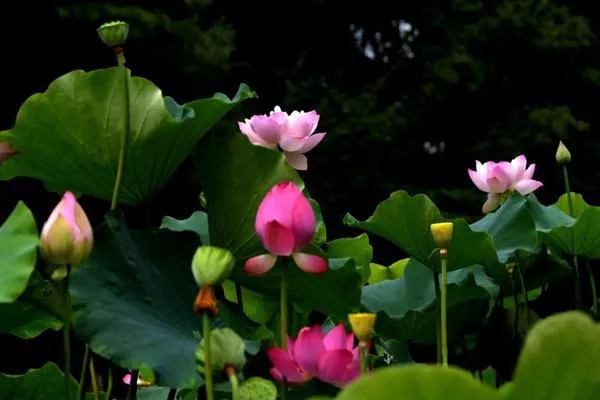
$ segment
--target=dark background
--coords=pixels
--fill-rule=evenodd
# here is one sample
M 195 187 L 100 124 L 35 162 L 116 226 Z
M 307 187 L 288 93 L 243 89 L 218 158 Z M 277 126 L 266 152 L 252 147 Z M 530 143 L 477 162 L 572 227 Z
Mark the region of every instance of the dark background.
M 536 177 L 546 185 L 535 193 L 544 204 L 552 204 L 563 191 L 562 177 L 553 157 L 559 139 L 564 139 L 573 155 L 572 188 L 593 204 L 600 204 L 597 131 L 599 125 L 600 77 L 600 3 L 588 0 L 458 0 L 338 2 L 321 0 L 285 1 L 183 0 L 145 1 L 75 1 L 11 2 L 0 25 L 2 108 L 0 112 L 0 128 L 11 129 L 20 106 L 32 93 L 44 91 L 52 80 L 74 69 L 91 70 L 115 65 L 114 56 L 97 37 L 96 28 L 102 23 L 117 19 L 125 20 L 131 27 L 126 53 L 132 73 L 151 80 L 181 104 L 220 91 L 232 97 L 242 81 L 259 94 L 228 115 L 231 129 L 237 129 L 235 121 L 281 106 L 285 111 L 315 109 L 322 115 L 318 131 L 328 132 L 325 141 L 308 154 L 309 171 L 302 174 L 313 196 L 321 203 L 330 239 L 356 233 L 341 226 L 346 211 L 361 219 L 369 216 L 377 204 L 395 190 L 427 193 L 445 213 L 477 218 L 485 197 L 469 180 L 466 168 L 473 168 L 475 161 L 510 159 L 521 153 L 537 164 Z M 163 215 L 186 217 L 197 207 L 200 188 L 191 162 L 185 162 L 167 187 L 134 215 L 142 225 L 157 225 Z M 42 222 L 58 200 L 58 195 L 46 193 L 40 183 L 26 179 L 0 183 L 0 217 L 7 217 L 18 200 L 24 200 Z M 374 237 L 375 261 L 386 265 L 398 259 L 399 254 L 384 242 Z M 99 222 L 109 204 L 84 197 L 82 203 L 94 222 Z

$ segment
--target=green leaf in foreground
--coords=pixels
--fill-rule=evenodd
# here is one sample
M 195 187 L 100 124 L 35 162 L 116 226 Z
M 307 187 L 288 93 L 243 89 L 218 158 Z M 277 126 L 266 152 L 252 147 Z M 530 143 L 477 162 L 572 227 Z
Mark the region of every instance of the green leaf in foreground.
M 514 384 L 508 400 L 545 400 L 549 399 L 572 400 L 596 400 L 600 391 L 600 336 L 600 324 L 596 324 L 588 315 L 574 311 L 551 316 L 541 321 L 534 326 L 527 337 L 519 360 L 515 374 Z
M 439 365 L 421 365 L 397 366 L 378 369 L 372 373 L 352 383 L 340 392 L 336 398 L 338 400 L 395 400 L 400 398 L 407 400 L 497 400 L 502 399 L 498 392 L 482 383 L 467 372 L 453 367 L 445 368 Z
M 5 400 L 37 400 L 64 399 L 64 376 L 61 370 L 53 363 L 46 363 L 42 368 L 29 370 L 25 375 L 7 375 L 0 373 L 0 399 Z M 71 379 L 71 386 L 72 400 L 75 400 L 76 395 L 79 385 L 75 379 Z M 94 395 L 90 393 L 86 393 L 85 399 L 90 400 L 94 399 Z M 100 399 L 106 399 L 105 393 L 100 393 Z
M 18 300 L 9 304 L 0 304 L 0 333 L 7 333 L 25 339 L 30 339 L 38 336 L 46 330 L 51 329 L 56 331 L 60 330 L 62 326 L 62 322 L 55 316 L 29 302 L 22 300 Z
M 45 92 L 34 94 L 21 106 L 13 128 L 0 134 L 1 141 L 9 141 L 19 152 L 0 166 L 0 180 L 6 180 L 21 176 L 41 179 L 50 190 L 62 192 L 66 189 L 107 200 L 111 199 L 118 161 L 122 129 L 123 69 L 115 67 L 87 72 L 77 70 L 66 74 L 53 81 Z M 123 204 L 136 205 L 145 200 L 164 185 L 176 169 L 189 154 L 200 138 L 231 109 L 244 100 L 256 95 L 243 83 L 232 100 L 219 92 L 211 98 L 194 101 L 181 106 L 169 97 L 163 97 L 161 90 L 150 81 L 139 77 L 129 77 L 130 99 L 130 130 L 120 200 Z
M 378 313 L 375 329 L 379 334 L 402 341 L 410 340 L 421 343 L 432 344 L 436 343 L 436 319 L 434 281 L 433 274 L 428 268 L 413 260 L 406 267 L 402 279 L 386 280 L 363 288 L 362 304 L 368 311 Z M 478 326 L 487 313 L 489 299 L 498 295 L 498 288 L 478 265 L 450 272 L 448 276 L 448 336 L 451 341 L 470 328 Z
M 193 304 L 197 289 L 189 266 L 198 241 L 168 231 L 148 232 L 129 230 L 122 220 L 108 215 L 105 224 L 96 231 L 94 250 L 85 265 L 74 272 L 71 289 L 76 316 L 75 327 L 80 338 L 87 342 L 94 351 L 123 367 L 132 369 L 147 366 L 155 372 L 157 384 L 171 387 L 198 386 L 201 382 L 201 376 L 196 372 L 194 353 L 200 337 L 201 325 L 200 319 L 193 313 Z
M 37 249 L 39 241 L 39 237 L 35 220 L 31 212 L 23 202 L 19 202 L 8 218 L 0 228 L 0 303 L 10 303 L 16 300 L 26 288 L 30 277 L 35 267 L 37 259 Z

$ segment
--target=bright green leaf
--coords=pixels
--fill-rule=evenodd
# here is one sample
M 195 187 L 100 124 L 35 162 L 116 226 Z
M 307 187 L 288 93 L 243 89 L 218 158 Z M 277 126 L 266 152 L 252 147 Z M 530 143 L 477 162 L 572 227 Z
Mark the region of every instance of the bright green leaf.
M 88 343 L 91 349 L 122 367 L 133 369 L 147 366 L 155 372 L 157 384 L 171 387 L 196 386 L 201 383 L 201 377 L 196 373 L 194 353 L 200 337 L 201 320 L 193 311 L 194 300 L 198 290 L 193 278 L 190 265 L 197 244 L 196 240 L 184 238 L 179 234 L 166 231 L 148 232 L 129 230 L 122 220 L 109 215 L 104 225 L 96 231 L 94 251 L 86 263 L 74 273 L 71 288 L 76 316 L 75 327 L 80 338 Z
M 161 224 L 160 229 L 166 229 L 175 232 L 182 232 L 187 231 L 196 233 L 199 237 L 202 245 L 210 245 L 208 225 L 208 217 L 206 213 L 201 211 L 196 211 L 187 219 L 180 220 L 167 216 L 164 217 Z
M 0 304 L 0 333 L 7 333 L 25 339 L 30 339 L 38 336 L 49 328 L 56 331 L 60 330 L 62 326 L 62 322 L 50 313 L 26 301 L 16 300 L 18 301 L 8 304 Z
M 409 264 L 410 258 L 405 258 L 395 262 L 388 267 L 383 266 L 379 264 L 374 263 L 370 263 L 370 269 L 371 273 L 367 283 L 374 284 L 385 280 L 398 279 L 402 277 L 404 273 L 405 267 Z
M 370 263 L 373 256 L 373 249 L 369 242 L 369 238 L 367 234 L 362 234 L 353 238 L 343 238 L 334 240 L 327 243 L 327 256 L 331 258 L 340 258 L 349 257 L 355 260 L 355 265 L 361 269 L 363 282 L 368 281 L 370 274 Z
M 278 302 L 271 298 L 250 290 L 242 286 L 241 290 L 241 294 L 243 301 L 244 312 L 249 319 L 260 324 L 264 324 L 268 322 L 273 315 L 277 310 L 278 306 Z M 225 296 L 227 300 L 237 304 L 238 302 L 235 285 L 236 284 L 229 280 L 222 285 L 224 290 Z
M 320 206 L 315 199 L 309 198 L 310 203 L 315 213 L 316 219 L 316 230 L 315 234 L 313 238 L 313 242 L 320 245 L 325 243 L 327 239 L 327 233 L 326 228 L 321 211 Z
M 453 367 L 445 368 L 440 365 L 430 365 L 417 364 L 406 366 L 397 366 L 378 369 L 372 373 L 352 383 L 341 391 L 335 399 L 340 400 L 396 400 L 400 398 L 408 400 L 498 400 L 502 397 L 493 389 L 480 382 L 468 372 Z
M 575 218 L 578 218 L 590 205 L 586 203 L 581 194 L 573 192 L 570 192 L 572 203 L 573 208 L 573 212 L 571 215 L 569 208 L 569 202 L 567 193 L 561 195 L 557 202 L 556 202 L 554 206 L 560 209 L 562 212 Z
M 30 277 L 35 268 L 37 257 L 37 249 L 39 242 L 39 237 L 35 220 L 31 212 L 23 202 L 19 202 L 8 218 L 0 228 L 0 303 L 10 303 L 16 300 L 26 288 Z
M 569 226 L 559 226 L 541 234 L 549 244 L 563 252 L 571 255 L 582 256 L 589 259 L 595 259 L 600 258 L 600 209 L 595 207 L 587 207 L 581 214 L 573 224 Z
M 0 134 L 1 138 L 13 144 L 19 153 L 0 165 L 0 179 L 5 180 L 20 176 L 41 179 L 49 189 L 61 193 L 66 189 L 107 200 L 111 199 L 118 161 L 123 121 L 122 117 L 124 68 L 115 67 L 88 72 L 77 70 L 62 76 L 51 83 L 46 92 L 32 95 L 21 107 L 14 127 Z M 211 98 L 194 101 L 181 106 L 169 97 L 163 97 L 160 89 L 144 78 L 130 76 L 130 133 L 126 154 L 125 172 L 122 181 L 120 201 L 124 204 L 135 205 L 141 203 L 162 187 L 190 152 L 201 137 L 232 108 L 242 101 L 255 96 L 246 85 L 241 85 L 233 100 L 218 92 Z

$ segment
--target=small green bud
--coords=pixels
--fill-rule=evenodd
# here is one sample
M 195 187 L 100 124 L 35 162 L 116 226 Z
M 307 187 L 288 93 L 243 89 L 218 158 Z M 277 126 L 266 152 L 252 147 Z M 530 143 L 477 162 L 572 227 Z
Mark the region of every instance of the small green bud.
M 568 164 L 571 160 L 571 154 L 567 147 L 564 145 L 562 141 L 560 141 L 556 153 L 555 157 L 557 162 L 559 165 L 563 165 Z
M 219 285 L 228 278 L 235 264 L 235 259 L 230 251 L 222 248 L 210 246 L 199 246 L 194 256 L 192 262 L 192 272 L 196 281 L 199 286 L 208 286 Z
M 127 39 L 129 31 L 129 24 L 122 21 L 114 21 L 112 22 L 106 23 L 100 26 L 97 31 L 101 39 L 108 47 L 112 48 L 122 46 L 124 45 Z
M 229 328 L 219 328 L 213 330 L 210 336 L 212 355 L 212 370 L 215 375 L 224 373 L 226 367 L 232 367 L 237 371 L 241 371 L 246 363 L 245 350 L 245 344 L 242 338 Z M 205 361 L 204 352 L 204 339 L 202 339 L 199 344 L 196 351 L 197 368 L 200 373 L 204 373 L 204 365 Z

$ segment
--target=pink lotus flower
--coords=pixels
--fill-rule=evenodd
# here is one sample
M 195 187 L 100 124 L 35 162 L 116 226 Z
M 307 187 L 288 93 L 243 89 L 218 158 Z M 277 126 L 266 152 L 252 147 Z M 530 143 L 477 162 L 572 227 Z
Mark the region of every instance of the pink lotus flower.
M 42 230 L 40 248 L 41 254 L 45 261 L 51 264 L 58 265 L 71 264 L 69 265 L 76 266 L 83 262 L 89 255 L 92 249 L 93 243 L 93 235 L 92 228 L 86 214 L 71 192 L 66 192 L 45 223 Z
M 490 212 L 497 208 L 501 202 L 503 197 L 509 192 L 516 190 L 522 195 L 526 195 L 534 191 L 544 185 L 540 182 L 532 179 L 536 165 L 532 164 L 528 167 L 525 155 L 520 155 L 509 162 L 504 161 L 497 163 L 493 161 L 489 161 L 483 164 L 479 161 L 476 161 L 476 171 L 468 170 L 469 175 L 474 184 L 482 191 L 488 193 L 488 198 L 481 209 L 485 213 Z
M 268 350 L 268 355 L 274 366 L 269 370 L 275 380 L 282 381 L 284 377 L 291 386 L 307 382 L 314 377 L 338 387 L 342 387 L 359 376 L 360 362 L 358 347 L 353 347 L 354 341 L 354 336 L 346 333 L 343 324 L 336 325 L 325 337 L 320 326 L 305 327 L 301 329 L 295 341 L 287 337 L 287 350 L 279 348 L 272 348 Z
M 320 117 L 314 110 L 309 112 L 299 111 L 294 111 L 289 115 L 277 105 L 269 115 L 257 115 L 238 123 L 241 132 L 246 135 L 252 144 L 272 149 L 279 145 L 284 151 L 287 160 L 296 170 L 307 170 L 307 159 L 304 154 L 311 150 L 321 142 L 326 133 L 315 133 Z
M 155 383 L 142 380 L 140 376 L 138 374 L 137 382 L 137 386 L 142 387 L 152 386 Z M 125 385 L 131 385 L 131 379 L 132 375 L 133 374 L 129 373 L 124 376 L 122 380 Z
M 274 266 L 278 256 L 292 256 L 298 267 L 309 273 L 319 273 L 327 271 L 327 261 L 321 257 L 300 252 L 311 240 L 316 230 L 316 221 L 314 212 L 308 200 L 293 182 L 282 182 L 272 187 L 262 201 L 257 211 L 255 223 L 255 229 L 264 246 L 269 253 L 253 257 L 246 261 L 245 270 L 248 274 L 257 275 L 266 273 Z
M 16 153 L 14 149 L 10 143 L 0 142 L 0 163 L 4 162 L 5 161 L 11 157 Z

